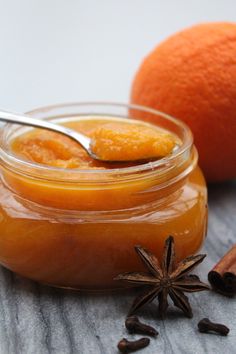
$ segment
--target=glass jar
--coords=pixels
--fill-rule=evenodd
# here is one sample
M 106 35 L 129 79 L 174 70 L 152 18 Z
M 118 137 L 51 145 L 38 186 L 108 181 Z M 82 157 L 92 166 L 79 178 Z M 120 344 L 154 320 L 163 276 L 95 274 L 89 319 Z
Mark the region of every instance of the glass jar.
M 126 271 L 143 270 L 143 266 L 134 251 L 134 246 L 138 244 L 149 249 L 159 257 L 162 255 L 164 242 L 169 234 L 175 237 L 177 261 L 194 253 L 200 248 L 205 238 L 207 218 L 207 197 L 205 181 L 201 171 L 197 165 L 197 152 L 193 144 L 192 135 L 188 127 L 183 123 L 158 111 L 133 105 L 102 103 L 76 103 L 48 107 L 29 112 L 30 116 L 62 123 L 86 117 L 116 117 L 141 119 L 169 130 L 181 139 L 183 145 L 167 157 L 160 160 L 132 167 L 102 170 L 89 170 L 67 169 L 42 165 L 23 160 L 13 154 L 10 148 L 10 141 L 30 128 L 6 124 L 1 131 L 0 142 L 1 175 L 0 196 L 0 263 L 15 272 L 31 279 L 53 286 L 92 290 L 114 289 L 122 285 L 112 280 L 115 276 Z

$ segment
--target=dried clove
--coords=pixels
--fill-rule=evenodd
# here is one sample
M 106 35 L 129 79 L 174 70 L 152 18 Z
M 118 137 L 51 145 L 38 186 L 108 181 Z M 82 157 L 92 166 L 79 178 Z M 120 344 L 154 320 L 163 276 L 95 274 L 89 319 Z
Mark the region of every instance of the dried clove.
M 208 318 L 203 318 L 198 324 L 198 326 L 199 332 L 204 333 L 214 332 L 224 336 L 228 335 L 229 331 L 230 331 L 228 327 L 222 324 L 215 323 L 211 322 Z
M 145 324 L 140 322 L 137 316 L 130 316 L 126 318 L 125 325 L 130 334 L 143 334 L 151 336 L 156 336 L 159 334 L 157 330 L 151 326 Z
M 117 346 L 120 352 L 124 353 L 128 353 L 133 352 L 146 347 L 149 345 L 150 341 L 150 339 L 144 337 L 140 339 L 135 341 L 129 341 L 125 338 L 124 338 L 119 342 Z

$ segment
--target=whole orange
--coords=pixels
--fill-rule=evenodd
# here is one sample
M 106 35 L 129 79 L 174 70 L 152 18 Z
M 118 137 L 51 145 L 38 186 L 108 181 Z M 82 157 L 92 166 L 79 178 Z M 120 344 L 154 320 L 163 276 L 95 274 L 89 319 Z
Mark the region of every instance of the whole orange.
M 130 102 L 158 109 L 184 121 L 189 125 L 194 135 L 194 140 L 199 152 L 200 164 L 208 181 L 220 181 L 236 177 L 236 23 L 207 23 L 198 25 L 182 31 L 172 36 L 155 48 L 144 60 L 136 75 L 132 87 Z

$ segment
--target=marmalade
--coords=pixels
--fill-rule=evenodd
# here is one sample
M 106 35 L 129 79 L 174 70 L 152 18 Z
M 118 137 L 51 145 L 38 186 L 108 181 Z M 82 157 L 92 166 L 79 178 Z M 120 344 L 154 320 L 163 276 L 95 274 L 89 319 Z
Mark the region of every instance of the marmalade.
M 80 289 L 93 290 L 112 289 L 123 286 L 112 280 L 116 275 L 127 271 L 144 270 L 134 250 L 134 245 L 140 245 L 147 248 L 161 258 L 164 241 L 169 234 L 175 237 L 177 261 L 194 253 L 200 248 L 205 237 L 207 216 L 206 201 L 206 188 L 203 176 L 197 164 L 197 153 L 192 145 L 182 155 L 174 152 L 176 146 L 181 150 L 182 141 L 180 136 L 162 126 L 146 124 L 142 127 L 138 121 L 135 127 L 119 118 L 105 117 L 80 117 L 71 119 L 61 123 L 94 138 L 99 150 L 99 138 L 110 140 L 121 145 L 120 154 L 129 154 L 130 159 L 137 153 L 140 158 L 158 156 L 157 161 L 141 164 L 127 162 L 115 164 L 93 160 L 77 143 L 57 133 L 37 129 L 21 133 L 13 137 L 6 152 L 6 157 L 2 156 L 2 178 L 0 198 L 1 205 L 0 238 L 0 262 L 8 268 L 24 276 L 50 285 Z M 119 152 L 118 148 L 111 152 L 108 148 L 110 144 L 105 144 L 104 156 L 114 158 Z M 137 151 L 137 139 L 142 139 L 140 151 Z M 11 161 L 16 158 L 14 165 Z

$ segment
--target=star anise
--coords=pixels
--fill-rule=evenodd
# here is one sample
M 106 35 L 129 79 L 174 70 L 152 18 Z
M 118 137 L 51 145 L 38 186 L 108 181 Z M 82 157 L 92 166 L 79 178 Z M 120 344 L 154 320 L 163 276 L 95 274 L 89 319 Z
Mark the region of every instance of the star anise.
M 189 256 L 183 260 L 175 267 L 174 261 L 175 257 L 174 239 L 171 235 L 166 239 L 162 262 L 161 266 L 158 260 L 152 253 L 140 246 L 135 246 L 135 249 L 142 261 L 149 271 L 148 273 L 142 272 L 129 272 L 118 275 L 114 280 L 120 280 L 139 285 L 147 286 L 148 288 L 145 292 L 136 298 L 133 303 L 129 312 L 129 315 L 131 315 L 146 304 L 151 303 L 157 296 L 159 301 L 159 312 L 162 318 L 165 316 L 168 305 L 167 299 L 169 294 L 175 306 L 181 309 L 187 317 L 193 317 L 192 310 L 187 297 L 183 292 L 195 292 L 208 290 L 210 286 L 200 281 L 197 275 L 188 275 L 196 266 L 202 262 L 206 255 L 202 254 Z

